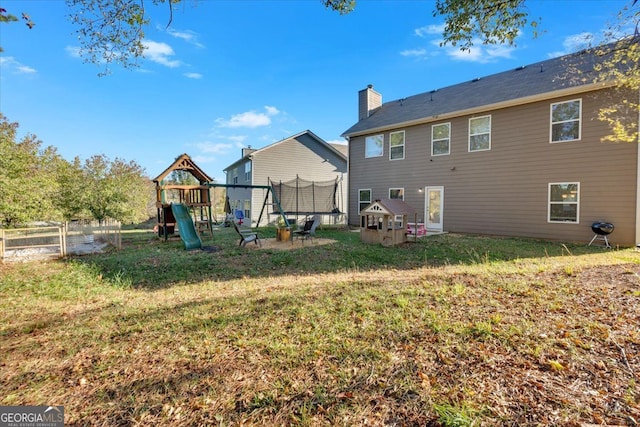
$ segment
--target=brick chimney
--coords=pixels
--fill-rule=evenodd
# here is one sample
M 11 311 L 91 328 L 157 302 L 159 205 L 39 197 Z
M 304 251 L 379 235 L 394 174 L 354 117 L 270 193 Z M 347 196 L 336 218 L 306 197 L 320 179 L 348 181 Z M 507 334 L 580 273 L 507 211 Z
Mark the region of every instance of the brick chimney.
M 373 111 L 382 105 L 382 95 L 377 92 L 373 89 L 373 85 L 369 84 L 366 89 L 359 91 L 358 96 L 358 106 L 359 104 L 358 120 L 363 120 L 370 116 Z

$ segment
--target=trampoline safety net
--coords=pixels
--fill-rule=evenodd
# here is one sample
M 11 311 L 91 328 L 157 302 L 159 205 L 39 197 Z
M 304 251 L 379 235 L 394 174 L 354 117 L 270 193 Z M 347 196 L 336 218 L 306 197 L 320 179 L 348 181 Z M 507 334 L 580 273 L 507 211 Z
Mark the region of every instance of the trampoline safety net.
M 277 182 L 270 180 L 271 185 L 280 202 L 282 209 L 285 214 L 292 214 L 339 213 L 336 194 L 338 187 L 338 179 L 329 181 L 311 181 L 298 178 L 285 182 Z

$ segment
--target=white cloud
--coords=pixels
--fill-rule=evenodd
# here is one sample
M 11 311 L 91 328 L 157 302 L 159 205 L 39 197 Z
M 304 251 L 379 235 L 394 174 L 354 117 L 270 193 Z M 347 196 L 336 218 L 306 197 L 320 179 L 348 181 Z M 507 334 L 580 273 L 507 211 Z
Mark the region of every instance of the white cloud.
M 18 74 L 32 74 L 37 73 L 37 70 L 29 66 L 23 64 L 18 61 L 12 56 L 6 57 L 0 56 L 0 67 L 12 70 Z
M 152 61 L 170 68 L 175 68 L 182 65 L 181 61 L 169 59 L 175 55 L 175 53 L 171 47 L 165 43 L 160 43 L 149 40 L 142 41 L 144 48 L 144 56 Z
M 80 58 L 80 48 L 76 46 L 67 46 L 66 45 L 65 50 L 69 55 L 70 56 L 74 58 Z
M 223 155 L 229 153 L 234 148 L 234 144 L 226 143 L 216 143 L 208 141 L 204 141 L 206 142 L 202 142 L 194 144 L 198 149 L 204 153 L 211 154 Z
M 193 156 L 193 161 L 197 163 L 198 164 L 204 164 L 215 163 L 219 159 L 215 156 L 211 156 L 195 155 L 197 156 Z M 225 182 L 224 180 L 220 181 L 214 178 L 214 181 L 219 182 Z
M 552 58 L 561 56 L 581 50 L 593 45 L 596 38 L 593 33 L 587 32 L 576 34 L 565 37 L 564 41 L 562 43 L 563 49 L 561 50 L 548 53 L 548 57 Z
M 253 128 L 271 125 L 271 117 L 280 113 L 277 108 L 270 106 L 265 106 L 266 113 L 250 111 L 234 115 L 228 120 L 220 118 L 216 119 L 215 121 L 218 127 L 241 128 Z
M 422 27 L 414 29 L 414 34 L 420 37 L 424 38 L 430 35 L 441 35 L 445 28 L 445 24 L 438 25 L 429 25 Z
M 276 107 L 270 106 L 266 106 L 264 107 L 267 112 L 268 115 L 273 116 L 279 114 L 280 112 Z
M 190 73 L 184 73 L 183 75 L 188 78 L 193 79 L 200 79 L 203 77 L 202 74 L 193 72 L 188 72 Z
M 237 148 L 241 148 L 245 147 L 245 141 L 249 138 L 245 135 L 235 135 L 233 136 L 229 136 L 228 139 L 233 142 Z
M 460 50 L 460 48 L 456 46 L 449 46 L 449 45 L 441 47 L 448 56 L 455 60 L 461 61 L 481 63 L 486 63 L 493 62 L 499 59 L 511 58 L 512 53 L 515 48 L 511 46 L 503 45 L 483 45 L 480 39 L 473 39 L 473 45 L 467 50 Z M 441 40 L 437 40 L 432 42 L 433 45 L 440 47 Z
M 419 57 L 424 56 L 427 54 L 427 50 L 423 48 L 419 48 L 421 49 L 416 49 L 404 50 L 400 52 L 400 55 L 405 56 Z
M 189 30 L 181 31 L 170 29 L 166 32 L 170 35 L 174 37 L 185 41 L 188 43 L 200 48 L 204 48 L 204 45 L 198 41 L 198 34 Z

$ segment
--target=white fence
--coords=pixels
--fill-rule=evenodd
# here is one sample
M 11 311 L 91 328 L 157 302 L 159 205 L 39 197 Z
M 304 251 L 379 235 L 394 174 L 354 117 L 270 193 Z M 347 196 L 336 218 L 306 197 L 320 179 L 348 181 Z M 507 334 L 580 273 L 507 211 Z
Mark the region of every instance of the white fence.
M 100 222 L 96 221 L 78 221 L 68 222 L 60 225 L 11 229 L 0 229 L 0 261 L 21 261 L 25 260 L 62 257 L 72 254 L 82 254 L 102 252 L 105 247 L 109 245 L 121 250 L 121 223 L 114 220 L 105 220 Z

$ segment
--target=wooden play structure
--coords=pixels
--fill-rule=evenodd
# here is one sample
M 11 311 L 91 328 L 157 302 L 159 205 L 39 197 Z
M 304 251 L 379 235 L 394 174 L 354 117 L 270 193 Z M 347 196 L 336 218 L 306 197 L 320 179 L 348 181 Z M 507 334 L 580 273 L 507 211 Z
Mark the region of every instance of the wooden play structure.
M 166 240 L 169 235 L 175 233 L 177 222 L 171 208 L 172 203 L 185 205 L 191 214 L 195 227 L 200 235 L 207 232 L 212 236 L 212 217 L 210 191 L 209 184 L 214 180 L 203 172 L 187 154 L 182 154 L 172 164 L 153 180 L 156 185 L 156 191 L 157 223 L 158 235 Z M 183 184 L 180 179 L 176 180 L 176 175 L 188 173 L 198 184 Z
M 361 241 L 365 243 L 379 243 L 385 246 L 394 246 L 403 243 L 407 241 L 407 224 L 409 218 L 414 218 L 417 213 L 415 209 L 403 201 L 398 199 L 381 199 L 375 201 L 360 212 L 360 229 Z

